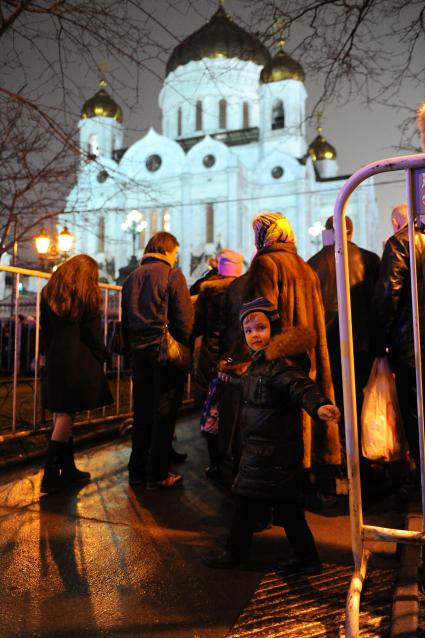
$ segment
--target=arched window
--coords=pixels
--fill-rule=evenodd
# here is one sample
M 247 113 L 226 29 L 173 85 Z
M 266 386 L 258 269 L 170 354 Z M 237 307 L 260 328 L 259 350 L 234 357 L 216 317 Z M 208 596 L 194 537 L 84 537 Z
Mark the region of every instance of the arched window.
M 151 235 L 155 234 L 157 232 L 158 228 L 157 210 L 156 209 L 152 209 L 151 214 Z
M 105 248 L 105 219 L 102 215 L 98 221 L 98 235 L 97 248 L 98 252 L 104 252 Z
M 196 120 L 195 127 L 197 131 L 201 131 L 203 127 L 203 119 L 202 102 L 197 100 L 196 105 Z
M 249 104 L 246 102 L 244 102 L 243 105 L 243 128 L 249 128 L 250 124 L 249 119 Z
M 170 230 L 170 215 L 168 207 L 162 209 L 162 230 L 169 232 Z
M 181 136 L 182 134 L 182 111 L 181 107 L 179 107 L 177 113 L 177 136 Z
M 146 227 L 145 224 L 139 234 L 139 248 L 142 249 L 145 247 L 146 241 Z M 141 222 L 145 221 L 145 214 L 142 210 L 141 213 Z
M 90 157 L 97 157 L 99 154 L 98 142 L 96 134 L 91 134 L 89 137 L 88 142 L 88 146 L 87 150 L 90 160 Z
M 219 128 L 221 128 L 225 129 L 227 126 L 227 103 L 225 99 L 221 99 L 219 102 Z
M 272 112 L 272 130 L 280 129 L 284 129 L 284 108 L 282 100 L 277 100 L 273 103 Z
M 206 242 L 209 243 L 214 242 L 214 208 L 212 203 L 208 203 L 206 213 Z

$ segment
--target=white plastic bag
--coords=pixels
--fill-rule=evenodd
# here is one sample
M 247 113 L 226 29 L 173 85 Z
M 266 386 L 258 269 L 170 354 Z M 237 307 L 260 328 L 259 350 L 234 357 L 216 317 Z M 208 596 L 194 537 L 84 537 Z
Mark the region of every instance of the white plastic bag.
M 394 461 L 402 458 L 406 450 L 406 443 L 394 379 L 387 357 L 375 358 L 365 391 L 364 399 L 361 416 L 362 455 L 372 461 Z

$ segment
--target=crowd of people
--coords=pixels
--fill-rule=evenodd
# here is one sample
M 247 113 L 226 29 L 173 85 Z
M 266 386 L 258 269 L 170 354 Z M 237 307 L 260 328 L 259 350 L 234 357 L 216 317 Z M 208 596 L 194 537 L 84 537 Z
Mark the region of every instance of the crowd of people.
M 158 232 L 149 240 L 138 268 L 129 275 L 122 289 L 123 338 L 132 361 L 134 415 L 131 452 L 128 466 L 130 487 L 153 491 L 170 490 L 182 483 L 182 475 L 169 471 L 176 459 L 172 444 L 178 408 L 182 399 L 187 370 L 178 354 L 184 348 L 192 353 L 196 401 L 200 411 L 200 424 L 209 454 L 207 477 L 231 486 L 234 499 L 234 515 L 225 550 L 204 558 L 209 567 L 229 568 L 247 559 L 253 533 L 260 520 L 283 526 L 293 553 L 280 567 L 318 574 L 322 565 L 303 511 L 304 469 L 313 467 L 324 491 L 331 491 L 336 471 L 341 467 L 343 442 L 340 413 L 343 404 L 332 217 L 326 223 L 330 243 L 306 263 L 297 253 L 296 238 L 287 217 L 273 211 L 257 214 L 253 222 L 255 254 L 245 273 L 243 256 L 230 249 L 220 250 L 206 275 L 189 289 L 182 271 L 175 267 L 180 243 L 170 232 Z M 46 407 L 54 413 L 54 424 L 41 487 L 43 492 L 57 491 L 74 482 L 89 480 L 90 475 L 75 468 L 71 429 L 75 413 L 113 402 L 102 367 L 106 355 L 101 328 L 101 303 L 96 262 L 85 254 L 69 259 L 54 273 L 42 293 L 41 319 L 44 347 L 47 357 L 44 399 Z M 393 218 L 395 234 L 386 242 L 382 262 L 376 254 L 358 247 L 352 240 L 354 228 L 350 218 L 346 219 L 357 395 L 359 407 L 374 357 L 388 351 L 395 375 L 411 455 L 419 468 L 415 374 L 406 205 L 395 208 Z M 415 230 L 419 299 L 425 300 L 425 230 L 418 221 Z M 420 322 L 424 321 L 424 304 L 420 302 Z M 362 472 L 366 477 L 368 465 L 363 459 Z

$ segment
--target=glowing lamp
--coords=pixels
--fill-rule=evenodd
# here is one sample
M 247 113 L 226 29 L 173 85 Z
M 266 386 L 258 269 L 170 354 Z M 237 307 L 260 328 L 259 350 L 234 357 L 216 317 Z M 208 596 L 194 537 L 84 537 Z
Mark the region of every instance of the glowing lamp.
M 74 240 L 74 234 L 70 232 L 65 225 L 63 229 L 60 234 L 59 232 L 58 239 L 58 244 L 60 252 L 66 254 L 70 251 Z
M 34 238 L 38 255 L 43 256 L 47 255 L 48 249 L 49 251 L 50 241 L 51 241 L 50 237 L 47 233 L 45 228 L 42 228 L 39 234 Z

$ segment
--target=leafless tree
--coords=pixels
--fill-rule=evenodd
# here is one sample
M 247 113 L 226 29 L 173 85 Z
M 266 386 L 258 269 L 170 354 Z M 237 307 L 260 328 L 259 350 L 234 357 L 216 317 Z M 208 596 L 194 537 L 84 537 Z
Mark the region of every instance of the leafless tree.
M 401 137 L 406 148 L 413 150 L 413 138 L 416 134 L 414 125 L 417 105 L 409 103 L 408 88 L 425 86 L 425 4 L 422 0 L 307 0 L 301 3 L 297 0 L 244 0 L 244 6 L 252 11 L 251 25 L 260 25 L 260 35 L 265 42 L 272 46 L 283 34 L 289 41 L 288 53 L 301 62 L 309 78 L 317 77 L 322 90 L 311 114 L 329 104 L 346 104 L 352 100 L 361 98 L 365 107 L 378 103 L 402 111 Z
M 133 109 L 139 104 L 143 73 L 147 69 L 161 78 L 156 61 L 164 62 L 181 37 L 169 23 L 168 11 L 177 11 L 188 17 L 186 35 L 198 25 L 188 23 L 191 16 L 205 20 L 217 5 L 211 0 L 163 0 L 159 2 L 138 0 L 3 0 L 0 5 L 0 44 L 2 52 L 2 78 L 0 82 L 0 110 L 2 133 L 0 156 L 0 251 L 9 250 L 16 235 L 23 241 L 32 235 L 35 226 L 48 217 L 60 214 L 73 177 L 79 152 L 76 142 L 75 125 L 80 116 L 81 105 L 87 97 L 84 82 L 103 59 L 108 61 L 108 77 L 116 93 L 125 95 L 126 108 Z M 321 109 L 329 102 L 342 104 L 361 96 L 365 105 L 377 103 L 405 110 L 401 132 L 406 148 L 411 148 L 416 106 L 403 97 L 407 87 L 425 86 L 424 48 L 425 12 L 424 0 L 305 0 L 240 0 L 235 20 L 255 33 L 271 48 L 282 35 L 288 39 L 287 52 L 301 62 L 309 78 L 317 78 L 323 89 L 313 111 Z
M 149 18 L 143 14 L 135 18 L 128 15 L 134 3 L 126 0 L 6 0 L 0 4 L 0 46 L 2 50 L 2 78 L 0 85 L 1 144 L 0 153 L 0 253 L 10 251 L 15 239 L 27 240 L 34 230 L 34 226 L 62 212 L 66 194 L 75 175 L 75 168 L 79 150 L 75 140 L 75 126 L 83 100 L 87 97 L 82 94 L 82 78 L 103 60 L 108 58 L 108 75 L 112 77 L 116 88 L 126 86 L 126 95 L 133 94 L 133 100 L 138 100 L 139 84 L 139 72 L 146 60 L 157 55 L 157 47 L 143 23 Z

